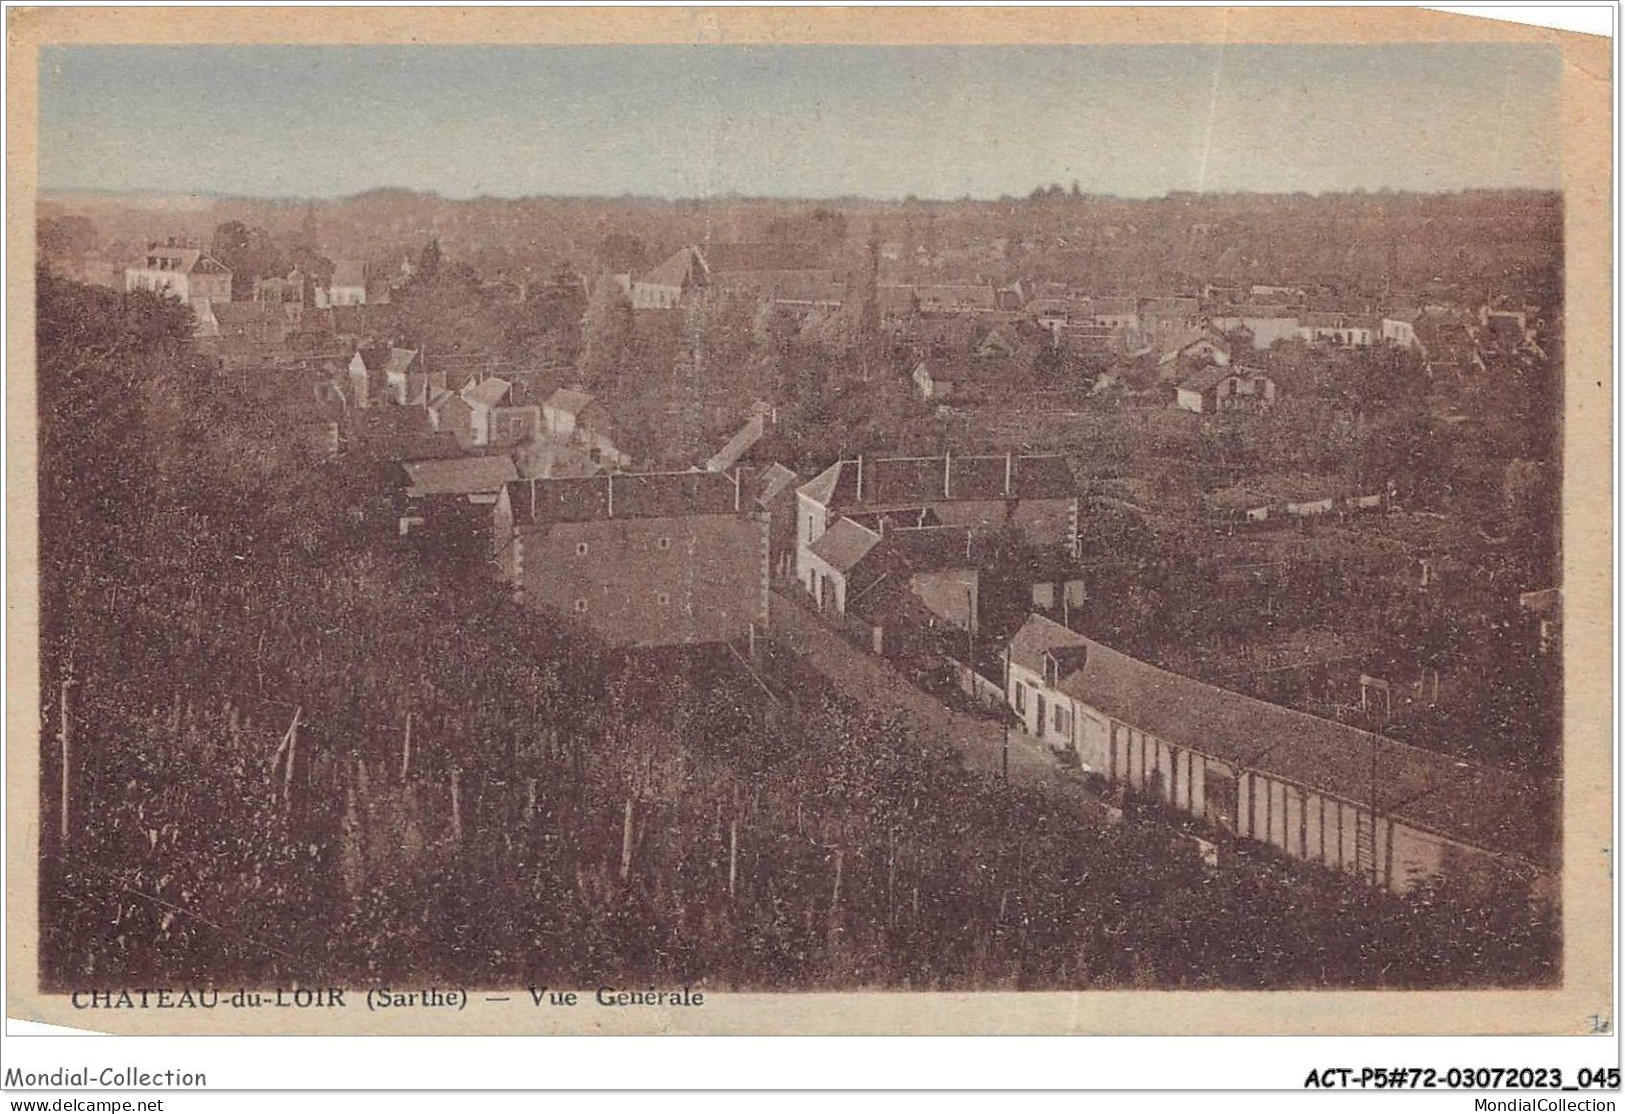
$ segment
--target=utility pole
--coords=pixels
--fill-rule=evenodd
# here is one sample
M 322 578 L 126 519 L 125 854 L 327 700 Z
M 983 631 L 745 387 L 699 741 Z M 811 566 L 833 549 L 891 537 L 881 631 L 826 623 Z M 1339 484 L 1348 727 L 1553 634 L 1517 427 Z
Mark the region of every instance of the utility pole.
M 1014 714 L 1007 705 L 1001 718 L 1003 725 L 1003 741 L 1001 765 L 1003 780 L 1008 784 L 1009 776 L 1009 755 L 1011 720 Z M 1011 665 L 1009 649 L 1006 645 L 1003 656 L 1004 668 L 1003 686 L 1004 701 L 1010 700 Z
M 1377 751 L 1377 736 L 1372 733 L 1370 751 L 1371 762 L 1370 769 L 1370 785 L 1372 882 L 1376 884 L 1381 882 L 1378 852 L 1378 820 L 1377 775 L 1378 756 Z
M 405 781 L 408 777 L 411 753 L 412 731 L 412 713 L 409 709 L 406 715 L 401 763 L 401 780 Z
M 65 850 L 70 842 L 71 769 L 72 755 L 71 724 L 69 701 L 70 688 L 74 683 L 70 676 L 62 680 L 60 695 L 60 740 L 61 759 L 59 825 L 60 845 Z

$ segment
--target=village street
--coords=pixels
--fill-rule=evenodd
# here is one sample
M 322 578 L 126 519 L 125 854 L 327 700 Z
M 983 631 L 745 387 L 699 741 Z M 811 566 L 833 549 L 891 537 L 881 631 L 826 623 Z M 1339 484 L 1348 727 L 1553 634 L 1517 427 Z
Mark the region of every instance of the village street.
M 817 617 L 793 600 L 776 591 L 771 594 L 771 629 L 773 636 L 825 675 L 841 692 L 876 709 L 901 711 L 913 728 L 928 737 L 946 740 L 962 755 L 967 768 L 999 775 L 1006 731 L 998 722 L 953 709 L 909 683 L 881 658 L 863 652 L 820 623 Z M 1079 778 L 1061 766 L 1041 743 L 1017 728 L 1008 731 L 1010 779 L 1030 784 L 1065 785 L 1076 797 L 1085 795 Z

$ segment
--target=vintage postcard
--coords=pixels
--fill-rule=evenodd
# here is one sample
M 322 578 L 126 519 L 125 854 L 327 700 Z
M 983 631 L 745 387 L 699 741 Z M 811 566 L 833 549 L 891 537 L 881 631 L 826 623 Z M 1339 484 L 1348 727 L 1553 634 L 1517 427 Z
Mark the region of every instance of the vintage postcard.
M 114 1033 L 1583 1034 L 1612 1027 L 1610 49 L 1606 40 L 1411 9 L 202 9 L 12 10 L 10 21 L 8 1016 Z

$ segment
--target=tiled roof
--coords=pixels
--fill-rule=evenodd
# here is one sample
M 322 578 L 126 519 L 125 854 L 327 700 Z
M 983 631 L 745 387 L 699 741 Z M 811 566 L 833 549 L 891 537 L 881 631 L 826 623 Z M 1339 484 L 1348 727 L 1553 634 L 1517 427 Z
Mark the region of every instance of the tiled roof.
M 552 393 L 544 404 L 546 408 L 574 415 L 578 415 L 594 402 L 594 396 L 582 391 L 566 388 L 559 388 Z
M 834 501 L 837 489 L 843 477 L 844 461 L 837 461 L 815 477 L 798 487 L 798 494 L 804 494 L 822 506 L 830 506 Z
M 1044 671 L 1044 654 L 1060 647 L 1087 647 L 1088 639 L 1070 629 L 1041 615 L 1032 614 L 1012 638 L 1009 644 L 1010 661 L 1037 674 Z
M 1050 499 L 1075 497 L 1077 493 L 1077 481 L 1065 457 L 1058 455 L 1016 457 L 1013 462 L 1012 485 L 1014 496 L 1025 499 Z
M 356 260 L 340 260 L 335 262 L 331 285 L 336 287 L 340 286 L 349 287 L 365 287 L 365 267 L 363 262 Z
M 169 270 L 185 273 L 229 274 L 228 269 L 217 260 L 198 249 L 166 246 L 147 248 L 140 261 L 143 268 L 148 257 L 168 260 L 172 265 Z
M 1394 815 L 1438 834 L 1450 836 L 1479 847 L 1509 852 L 1536 864 L 1551 862 L 1557 809 L 1551 794 L 1529 780 L 1506 771 L 1463 763 L 1453 763 L 1455 779 L 1431 793 L 1406 802 L 1385 803 L 1383 807 Z M 1379 761 L 1379 782 L 1384 773 Z
M 770 294 L 778 302 L 789 305 L 807 304 L 837 306 L 844 304 L 847 289 L 843 283 L 818 281 L 813 279 L 787 277 L 771 283 Z
M 1078 486 L 1064 455 L 1002 456 L 953 455 L 949 457 L 865 458 L 838 462 L 797 489 L 822 505 L 843 507 L 858 504 L 858 473 L 862 472 L 862 507 L 909 506 L 959 500 L 1005 499 L 1008 479 L 1008 497 L 1028 499 L 1059 499 L 1075 497 Z
M 706 470 L 713 472 L 723 472 L 735 466 L 738 462 L 763 436 L 765 427 L 764 419 L 759 415 L 750 417 L 720 450 L 705 463 Z
M 1105 296 L 1091 298 L 1089 309 L 1094 316 L 1118 316 L 1138 313 L 1139 300 L 1134 297 Z
M 522 477 L 553 479 L 590 477 L 599 473 L 602 469 L 586 452 L 546 437 L 537 437 L 525 444 L 517 453 Z
M 951 466 L 949 494 L 954 498 L 1002 498 L 1005 492 L 1006 470 L 1006 459 L 1001 457 L 958 456 L 952 459 Z M 1012 460 L 1011 473 L 1014 478 L 1015 466 Z
M 780 463 L 774 463 L 758 475 L 756 492 L 754 496 L 756 502 L 760 505 L 766 506 L 776 499 L 798 479 L 797 473 Z
M 643 473 L 595 476 L 587 478 L 521 480 L 508 486 L 517 522 L 540 523 L 734 513 L 740 492 L 734 475 L 695 471 L 675 473 Z
M 272 331 L 281 332 L 289 323 L 281 305 L 267 302 L 222 302 L 210 306 L 210 312 L 217 322 L 221 335 L 245 334 Z
M 943 498 L 944 469 L 942 457 L 922 458 L 874 458 L 863 461 L 862 502 L 869 504 L 887 504 L 928 502 Z
M 1088 651 L 1086 664 L 1060 681 L 1060 690 L 1136 728 L 1213 757 L 1247 765 L 1284 740 L 1271 734 L 1261 720 L 1272 710 L 1286 713 L 1284 709 L 1220 690 L 1193 679 L 1169 673 L 1091 640 L 1085 640 Z
M 640 281 L 645 284 L 678 287 L 685 284 L 697 262 L 693 248 L 685 247 L 675 252 L 658 266 L 643 276 Z
M 399 374 L 405 374 L 417 362 L 418 352 L 414 350 L 392 347 L 368 347 L 359 350 L 363 364 L 369 371 Z
M 724 242 L 700 245 L 695 249 L 707 270 L 713 274 L 733 272 L 800 271 L 822 270 L 828 267 L 823 250 L 815 244 L 767 242 L 763 243 L 741 242 Z
M 1144 299 L 1140 305 L 1140 312 L 1147 315 L 1158 315 L 1175 316 L 1193 314 L 1199 312 L 1200 304 L 1199 299 L 1188 297 L 1154 297 Z
M 1178 332 L 1166 339 L 1160 346 L 1163 358 L 1175 357 L 1186 348 L 1205 340 L 1220 350 L 1228 351 L 1228 346 L 1210 335 L 1206 329 L 1195 327 Z
M 1541 861 L 1550 845 L 1550 809 L 1541 807 L 1542 790 L 1528 779 L 1400 743 L 1356 728 L 1265 702 L 1161 670 L 1086 638 L 1086 662 L 1061 680 L 1060 690 L 1128 725 L 1176 745 L 1366 807 L 1370 807 L 1463 843 Z M 1028 655 L 1054 625 L 1033 631 L 1033 619 L 1012 641 L 1012 657 L 1018 640 Z
M 1179 383 L 1177 388 L 1188 391 L 1205 392 L 1214 388 L 1233 373 L 1229 368 L 1209 365 Z
M 973 568 L 977 565 L 972 544 L 972 531 L 966 526 L 951 525 L 888 529 L 883 536 L 883 547 L 911 572 L 934 572 Z
M 949 284 L 917 286 L 916 292 L 922 309 L 947 308 L 976 308 L 997 309 L 997 298 L 993 287 L 989 285 Z
M 842 517 L 812 543 L 809 551 L 838 572 L 849 572 L 881 542 L 881 535 L 857 523 L 851 519 Z
M 405 349 L 392 347 L 389 352 L 385 368 L 387 373 L 404 374 L 417 362 L 418 354 L 416 350 Z
M 492 377 L 479 382 L 465 386 L 460 393 L 464 399 L 472 405 L 491 407 L 498 406 L 507 395 L 511 387 L 509 382 L 498 377 Z
M 475 494 L 500 491 L 505 484 L 518 479 L 518 472 L 512 460 L 505 455 L 402 462 L 409 482 L 407 494 L 415 496 Z

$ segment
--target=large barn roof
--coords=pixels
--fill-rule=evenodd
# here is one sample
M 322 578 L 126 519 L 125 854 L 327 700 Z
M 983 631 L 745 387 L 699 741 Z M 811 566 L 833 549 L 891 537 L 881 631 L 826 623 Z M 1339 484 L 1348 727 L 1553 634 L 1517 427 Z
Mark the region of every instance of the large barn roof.
M 734 513 L 741 505 L 741 489 L 734 474 L 693 472 L 610 474 L 579 478 L 520 480 L 507 485 L 516 523 L 541 525 L 554 523 L 633 518 L 668 517 Z
M 839 461 L 799 488 L 800 493 L 825 506 L 900 507 L 942 502 L 1009 498 L 1032 499 L 1066 499 L 1077 495 L 1077 483 L 1064 455 L 1053 455 L 878 457 Z
M 1407 745 L 1358 728 L 1266 702 L 1166 671 L 1079 635 L 1086 647 L 1083 664 L 1061 680 L 1059 690 L 1129 725 L 1170 743 L 1380 812 L 1459 842 L 1539 862 L 1549 857 L 1551 811 L 1534 804 L 1545 797 L 1537 784 L 1519 775 L 1462 761 L 1449 755 Z M 1032 657 L 1031 647 L 1073 643 L 1049 629 L 1059 625 L 1034 615 L 1012 641 L 1012 653 Z

